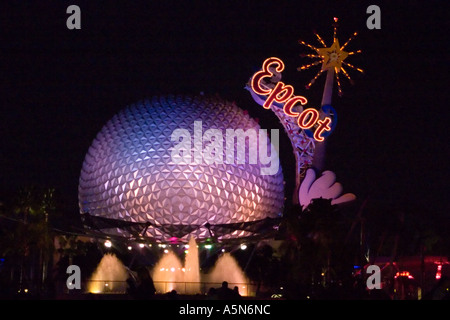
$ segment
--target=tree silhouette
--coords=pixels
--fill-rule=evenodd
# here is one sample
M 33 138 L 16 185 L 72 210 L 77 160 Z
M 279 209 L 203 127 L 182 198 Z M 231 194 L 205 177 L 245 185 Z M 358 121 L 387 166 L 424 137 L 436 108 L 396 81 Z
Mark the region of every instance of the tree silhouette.
M 322 291 L 342 282 L 342 280 L 351 275 L 354 249 L 345 243 L 345 237 L 351 222 L 343 216 L 337 206 L 331 204 L 331 199 L 314 199 L 303 212 L 299 206 L 292 207 L 286 214 L 281 228 L 285 238 L 284 244 L 282 248 L 282 263 L 285 267 L 286 283 L 291 295 L 297 298 L 301 298 L 311 294 L 318 295 Z
M 55 213 L 54 189 L 45 189 L 32 186 L 32 187 L 21 188 L 9 204 L 5 206 L 4 212 L 0 221 L 0 253 L 6 260 L 11 272 L 11 276 L 10 281 L 17 283 L 17 292 L 24 292 L 24 288 L 39 293 L 43 290 L 47 277 L 49 261 L 53 248 L 53 233 L 48 224 L 50 215 Z

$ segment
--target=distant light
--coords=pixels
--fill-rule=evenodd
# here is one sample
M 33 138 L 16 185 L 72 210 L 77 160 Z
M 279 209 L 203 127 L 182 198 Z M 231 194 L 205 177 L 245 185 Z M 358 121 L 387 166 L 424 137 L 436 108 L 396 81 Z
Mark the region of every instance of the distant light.
M 110 240 L 106 240 L 104 243 L 104 246 L 108 248 L 109 248 L 113 245 L 112 244 Z
M 164 253 L 169 253 L 169 251 L 170 250 L 166 249 L 165 248 Z
M 414 278 L 410 273 L 409 271 L 404 271 L 400 272 L 397 272 L 394 278 L 403 277 L 408 277 L 410 279 L 414 279 Z
M 128 250 L 132 250 L 132 246 L 128 246 L 127 248 Z
M 28 293 L 28 289 L 26 287 L 24 290 L 25 293 Z
M 142 248 L 144 248 L 145 245 L 143 243 L 139 243 L 139 247 Z
M 220 252 L 223 252 L 224 254 L 225 250 L 224 248 L 220 250 L 222 251 Z
M 246 250 L 247 249 L 247 245 L 245 244 L 241 244 L 240 249 L 242 250 Z
M 173 266 L 170 270 L 171 272 L 175 272 L 175 268 Z
M 437 271 L 435 277 L 436 281 L 437 280 L 441 279 L 442 271 L 442 265 L 438 265 L 437 267 Z
M 148 244 L 148 247 L 152 247 L 152 244 Z
M 189 249 L 189 244 L 184 245 L 185 248 L 188 249 Z
M 189 250 L 185 250 L 184 253 L 187 254 L 189 253 Z
M 212 245 L 210 244 L 206 244 L 204 247 L 207 249 L 211 249 L 212 247 Z

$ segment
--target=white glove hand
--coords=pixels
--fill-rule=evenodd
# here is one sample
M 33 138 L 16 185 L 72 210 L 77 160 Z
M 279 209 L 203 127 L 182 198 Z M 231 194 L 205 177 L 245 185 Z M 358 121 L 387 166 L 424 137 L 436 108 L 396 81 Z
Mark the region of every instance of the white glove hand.
M 331 171 L 324 171 L 321 176 L 316 181 L 316 175 L 314 169 L 308 169 L 299 189 L 299 202 L 303 209 L 307 208 L 313 199 L 321 198 L 326 199 L 332 199 L 331 203 L 332 205 L 344 203 L 356 200 L 356 195 L 350 193 L 342 195 L 343 188 L 341 184 L 336 181 L 336 175 Z

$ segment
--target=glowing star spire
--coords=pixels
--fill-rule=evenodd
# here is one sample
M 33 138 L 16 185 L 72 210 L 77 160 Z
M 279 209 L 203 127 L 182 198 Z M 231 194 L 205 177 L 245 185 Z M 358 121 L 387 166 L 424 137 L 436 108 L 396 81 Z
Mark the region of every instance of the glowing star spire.
M 343 62 L 348 56 L 348 52 L 341 50 L 338 39 L 334 39 L 333 44 L 328 48 L 321 48 L 317 50 L 319 55 L 322 60 L 322 70 L 328 70 L 331 68 L 335 68 L 335 70 L 340 71 Z
M 321 64 L 321 68 L 306 86 L 307 90 L 312 85 L 323 72 L 333 72 L 336 78 L 336 82 L 338 87 L 338 93 L 340 97 L 342 94 L 341 83 L 339 77 L 339 73 L 342 72 L 347 79 L 352 83 L 353 83 L 347 71 L 343 67 L 343 65 L 347 66 L 352 69 L 363 72 L 363 70 L 352 65 L 345 61 L 344 61 L 347 57 L 361 52 L 361 50 L 350 52 L 344 51 L 345 47 L 357 36 L 357 32 L 354 32 L 352 36 L 341 47 L 337 35 L 337 23 L 338 19 L 334 18 L 335 23 L 333 25 L 334 29 L 333 36 L 333 42 L 330 47 L 326 46 L 325 42 L 318 33 L 314 32 L 315 35 L 318 41 L 324 48 L 318 48 L 299 39 L 299 43 L 316 52 L 316 54 L 302 54 L 301 56 L 319 60 L 304 65 L 298 68 L 298 71 L 302 71 Z

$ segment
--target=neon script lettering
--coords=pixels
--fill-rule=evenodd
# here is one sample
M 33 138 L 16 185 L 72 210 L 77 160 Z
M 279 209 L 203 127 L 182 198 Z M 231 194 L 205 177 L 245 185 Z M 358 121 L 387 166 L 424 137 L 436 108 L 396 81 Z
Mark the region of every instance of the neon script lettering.
M 273 103 L 284 103 L 283 110 L 285 114 L 291 117 L 297 117 L 297 123 L 299 127 L 306 130 L 307 129 L 315 128 L 313 136 L 316 141 L 324 141 L 324 131 L 331 131 L 331 118 L 327 117 L 320 119 L 319 111 L 312 108 L 307 108 L 300 113 L 293 110 L 294 106 L 299 103 L 303 106 L 308 102 L 306 98 L 302 96 L 298 96 L 294 95 L 294 89 L 291 85 L 287 85 L 279 80 L 273 89 L 263 85 L 261 82 L 264 78 L 270 78 L 274 76 L 274 73 L 268 68 L 272 67 L 277 72 L 282 72 L 285 67 L 283 61 L 276 57 L 272 57 L 265 60 L 262 67 L 262 70 L 254 74 L 251 80 L 251 87 L 254 92 L 259 95 L 267 96 L 263 106 L 266 109 L 270 109 Z

